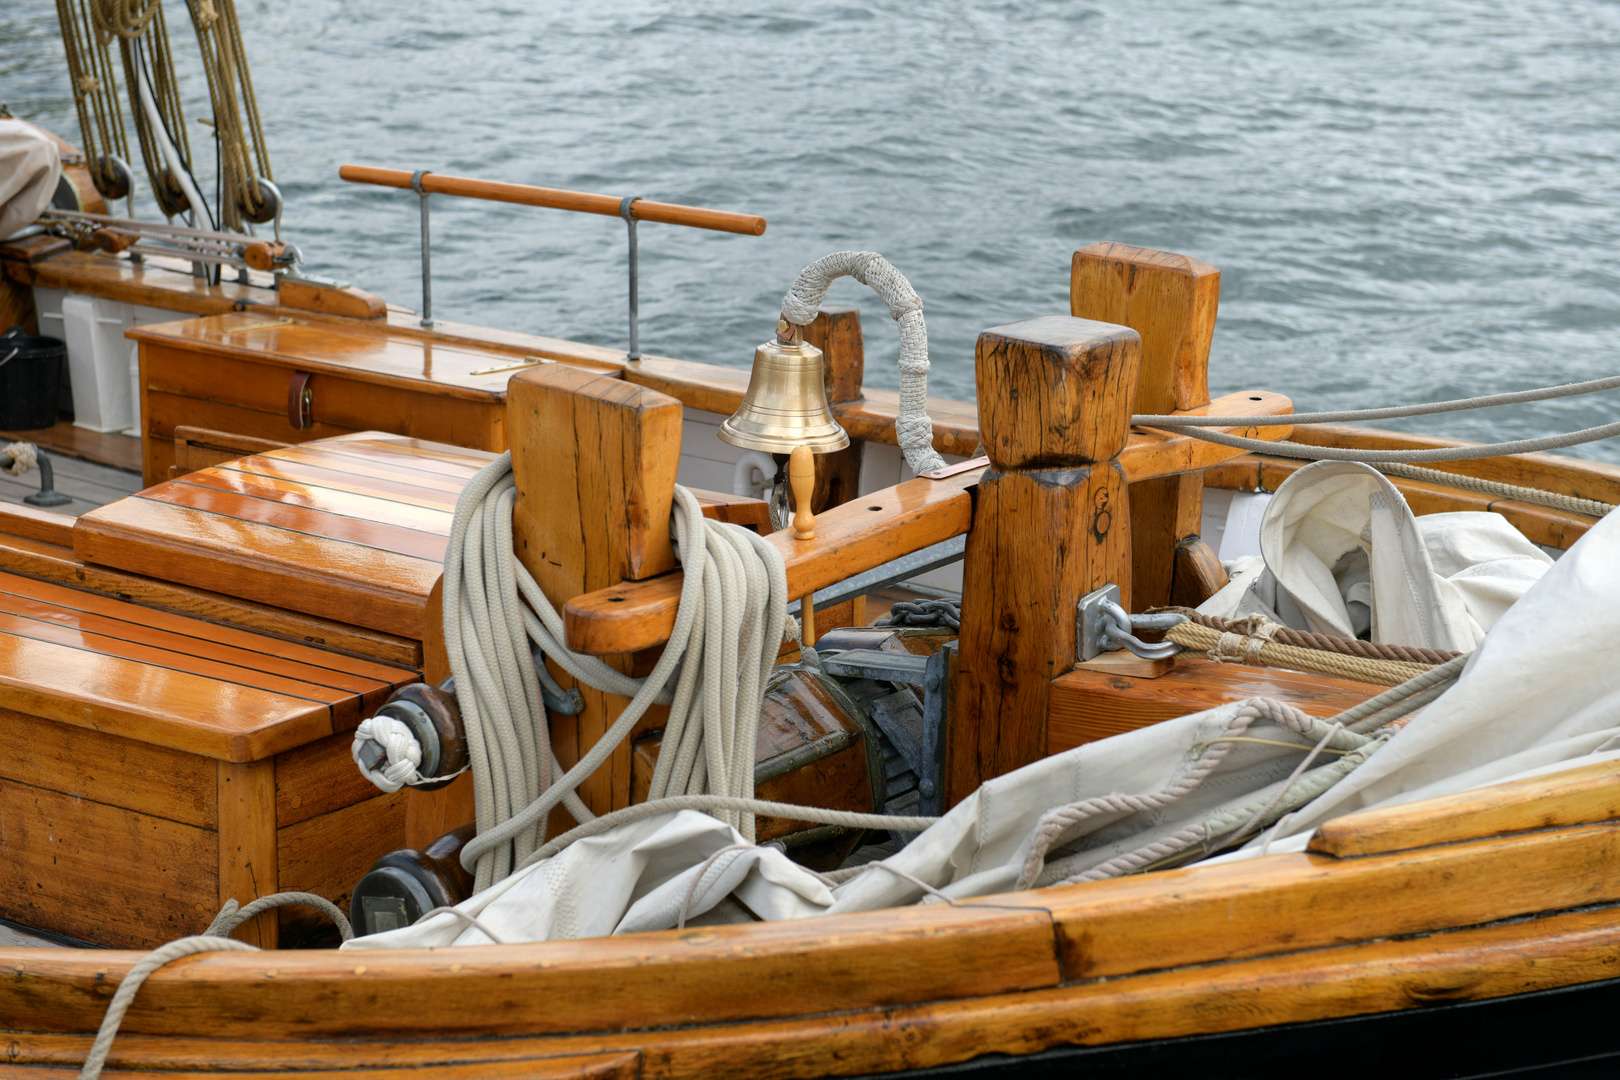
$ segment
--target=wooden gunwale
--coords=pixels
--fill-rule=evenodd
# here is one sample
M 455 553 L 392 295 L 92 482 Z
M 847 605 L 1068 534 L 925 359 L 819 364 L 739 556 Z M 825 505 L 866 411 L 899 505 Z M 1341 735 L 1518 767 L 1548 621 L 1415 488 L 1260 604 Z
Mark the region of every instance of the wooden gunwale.
M 540 1035 L 526 1050 L 639 1049 L 661 1061 L 658 1075 L 710 1074 L 715 1043 L 728 1046 L 727 1075 L 762 1067 L 756 1055 L 797 1045 L 759 1075 L 808 1075 L 831 1064 L 813 1050 L 837 1032 L 924 1030 L 950 1047 L 912 1059 L 921 1043 L 878 1039 L 836 1064 L 853 1072 L 959 1060 L 994 1048 L 1021 1054 L 1072 1041 L 1091 1044 L 1227 1030 L 1522 992 L 1620 976 L 1620 825 L 1614 818 L 1620 764 L 1610 762 L 1338 820 L 1336 831 L 1366 839 L 1391 828 L 1394 845 L 1429 840 L 1423 847 L 1345 857 L 1294 854 L 941 904 L 790 922 L 669 931 L 595 940 L 429 950 L 207 954 L 154 974 L 126 1020 L 128 1035 L 189 1035 L 230 1041 L 276 1039 L 301 1044 L 266 1052 L 304 1056 L 326 1053 L 307 1044 L 348 1037 L 418 1039 Z M 113 986 L 140 953 L 1 949 L 0 1014 L 12 1030 L 65 1034 L 93 1032 Z M 60 1064 L 84 1043 L 58 1042 L 13 1052 L 12 1060 Z M 1472 836 L 1492 828 L 1518 828 L 1511 835 Z M 500 1059 L 515 1048 L 504 1040 L 491 1050 Z M 411 1061 L 430 1044 L 401 1049 Z

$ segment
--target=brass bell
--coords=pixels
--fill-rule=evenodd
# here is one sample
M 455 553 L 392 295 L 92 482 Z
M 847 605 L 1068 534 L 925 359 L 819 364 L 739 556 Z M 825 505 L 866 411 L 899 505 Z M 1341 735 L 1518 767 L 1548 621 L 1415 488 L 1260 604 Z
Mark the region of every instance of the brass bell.
M 760 345 L 756 350 L 749 384 L 741 407 L 720 426 L 719 436 L 723 441 L 746 449 L 785 454 L 802 445 L 819 455 L 848 447 L 850 439 L 832 415 L 823 382 L 823 351 L 802 341 L 802 328 L 783 322 L 778 324 L 778 338 Z M 781 340 L 785 333 L 791 333 L 791 340 Z

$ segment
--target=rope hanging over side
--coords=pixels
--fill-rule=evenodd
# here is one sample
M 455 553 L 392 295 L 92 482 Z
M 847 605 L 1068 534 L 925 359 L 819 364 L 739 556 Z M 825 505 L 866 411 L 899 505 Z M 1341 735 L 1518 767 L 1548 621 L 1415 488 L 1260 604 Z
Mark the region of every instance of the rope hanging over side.
M 344 942 L 353 938 L 352 927 L 341 911 L 329 901 L 312 893 L 284 892 L 262 897 L 241 908 L 235 899 L 229 899 L 204 934 L 181 938 L 162 945 L 137 961 L 119 983 L 79 1075 L 79 1080 L 97 1080 L 105 1065 L 123 1020 L 144 982 L 160 968 L 179 959 L 208 952 L 230 951 L 259 952 L 258 946 L 230 938 L 228 934 L 248 919 L 265 911 L 289 905 L 316 907 L 335 921 Z
M 797 326 L 807 326 L 814 320 L 833 280 L 848 275 L 877 292 L 898 324 L 900 335 L 900 398 L 896 427 L 897 441 L 913 471 L 918 474 L 944 467 L 944 459 L 932 448 L 933 424 L 926 412 L 927 378 L 930 367 L 922 301 L 905 277 L 883 257 L 875 252 L 847 251 L 830 254 L 806 267 L 782 300 L 782 318 Z

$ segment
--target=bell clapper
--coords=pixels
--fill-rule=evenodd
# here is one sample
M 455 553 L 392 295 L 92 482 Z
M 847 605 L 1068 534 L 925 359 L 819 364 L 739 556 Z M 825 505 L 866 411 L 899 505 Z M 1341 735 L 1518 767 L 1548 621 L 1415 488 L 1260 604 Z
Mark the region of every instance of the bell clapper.
M 789 480 L 791 485 L 795 510 L 793 525 L 795 538 L 802 541 L 815 538 L 815 520 L 811 505 L 815 483 L 815 466 L 812 452 L 808 447 L 800 445 L 791 451 L 789 465 Z

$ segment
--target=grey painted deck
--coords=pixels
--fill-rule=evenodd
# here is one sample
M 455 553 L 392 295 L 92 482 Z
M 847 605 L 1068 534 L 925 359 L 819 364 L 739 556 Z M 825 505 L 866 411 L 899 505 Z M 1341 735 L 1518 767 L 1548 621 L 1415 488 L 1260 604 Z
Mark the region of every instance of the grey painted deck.
M 55 489 L 73 498 L 71 502 L 46 509 L 63 514 L 75 516 L 138 491 L 142 486 L 139 474 L 52 453 L 48 455 L 54 469 Z M 39 492 L 40 474 L 37 469 L 22 477 L 13 477 L 0 472 L 0 502 L 22 503 L 25 496 Z

